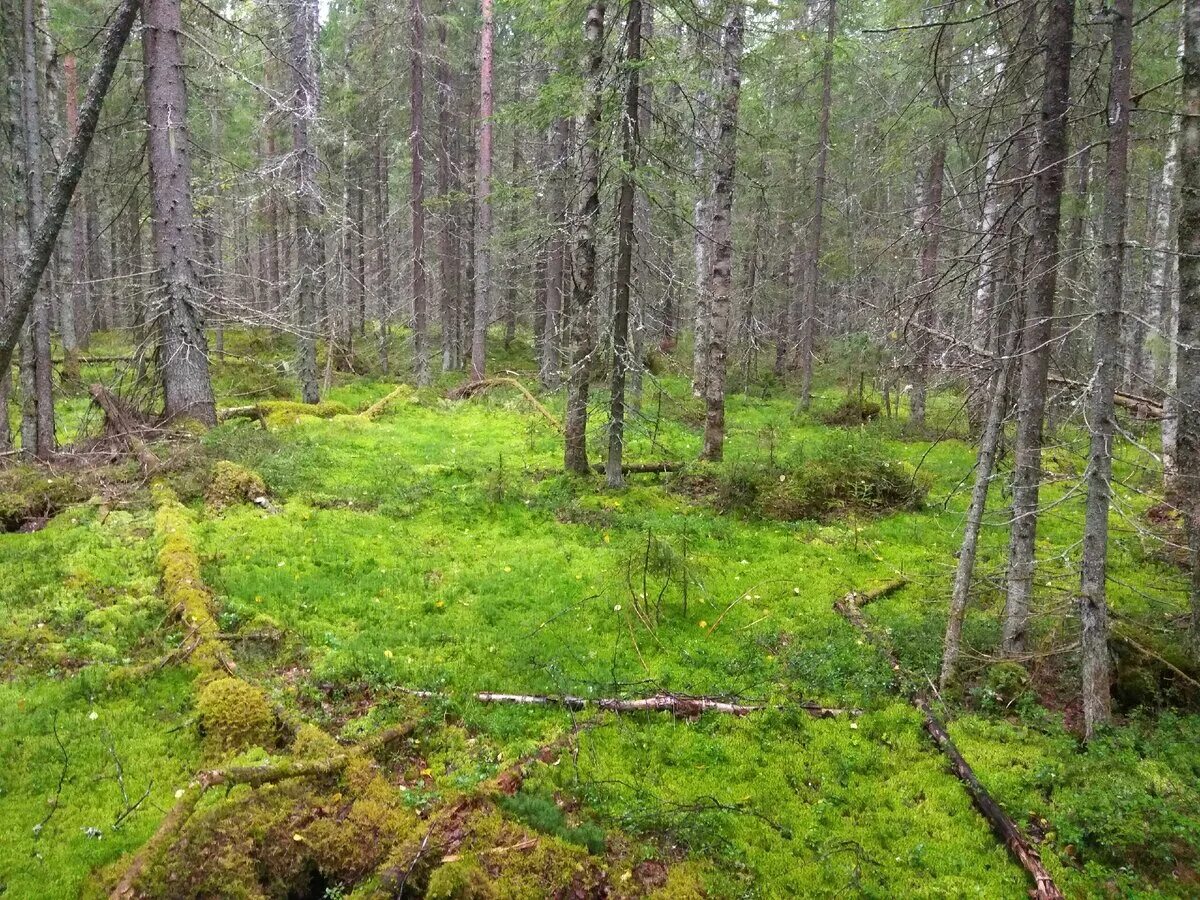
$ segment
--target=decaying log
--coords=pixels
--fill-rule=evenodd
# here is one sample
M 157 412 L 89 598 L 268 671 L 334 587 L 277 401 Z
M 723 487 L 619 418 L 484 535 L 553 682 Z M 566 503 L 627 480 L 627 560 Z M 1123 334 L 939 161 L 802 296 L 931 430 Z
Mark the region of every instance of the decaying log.
M 680 718 L 695 718 L 707 711 L 740 716 L 772 708 L 801 710 L 816 718 L 829 718 L 842 715 L 859 715 L 861 710 L 853 708 L 827 707 L 809 703 L 788 704 L 777 706 L 762 704 L 744 704 L 707 697 L 695 697 L 662 693 L 642 698 L 585 698 L 572 695 L 532 695 L 491 692 L 471 693 L 470 698 L 482 703 L 503 703 L 525 705 L 559 706 L 576 711 L 592 708 L 618 713 L 631 713 L 651 711 L 669 712 Z M 424 699 L 449 699 L 450 695 L 432 691 L 402 689 L 404 694 Z
M 1016 860 L 1035 881 L 1033 896 L 1039 900 L 1060 900 L 1064 896 L 1045 867 L 1037 850 L 981 783 L 971 767 L 954 744 L 945 727 L 934 712 L 928 694 L 917 687 L 912 687 L 908 694 L 911 704 L 921 713 L 925 730 L 949 761 L 951 770 L 965 787 L 974 804 Z M 879 589 L 859 594 L 852 592 L 833 604 L 835 609 L 852 624 L 884 655 L 893 671 L 899 677 L 904 671 L 893 649 L 874 632 L 861 613 L 863 603 L 879 599 L 897 590 L 903 584 L 894 582 Z
M 266 429 L 266 421 L 265 414 L 261 406 L 257 405 L 242 406 L 226 408 L 217 411 L 217 422 L 221 423 L 239 418 L 249 418 L 257 421 Z
M 177 794 L 177 801 L 151 838 L 133 857 L 119 882 L 110 894 L 110 900 L 124 900 L 133 895 L 135 882 L 152 858 L 165 849 L 184 827 L 209 787 L 246 785 L 257 787 L 295 778 L 317 778 L 340 773 L 356 755 L 368 754 L 411 734 L 415 723 L 403 723 L 379 732 L 352 750 L 317 760 L 286 760 L 276 764 L 232 767 L 200 772 L 187 787 Z
M 520 391 L 530 403 L 557 431 L 562 432 L 561 422 L 542 404 L 532 394 L 521 382 L 514 377 L 497 377 L 465 383 L 447 393 L 447 399 L 458 400 L 468 399 L 479 393 L 496 387 L 505 386 L 513 387 Z
M 399 397 L 409 392 L 410 388 L 406 385 L 401 385 L 385 396 L 372 404 L 360 413 L 361 417 L 370 420 L 374 419 L 392 402 Z
M 1119 391 L 1115 391 L 1113 398 L 1114 404 L 1134 412 L 1140 419 L 1161 420 L 1164 414 L 1163 403 L 1151 398 Z M 1058 375 L 1052 374 L 1047 376 L 1049 383 L 1085 390 L 1089 389 L 1087 384 Z

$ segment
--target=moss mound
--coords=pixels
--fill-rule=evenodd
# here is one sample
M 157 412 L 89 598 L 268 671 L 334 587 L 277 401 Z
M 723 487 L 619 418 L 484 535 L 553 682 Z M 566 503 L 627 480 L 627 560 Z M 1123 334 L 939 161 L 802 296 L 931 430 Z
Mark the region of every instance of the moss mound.
M 267 747 L 274 744 L 275 718 L 265 695 L 260 689 L 238 678 L 228 677 L 212 681 L 200 693 L 197 703 L 201 726 L 210 750 L 219 755 L 258 746 Z
M 208 505 L 215 510 L 220 510 L 246 502 L 251 502 L 267 493 L 265 482 L 256 472 L 231 461 L 223 460 L 216 463 L 205 497 Z
M 11 467 L 0 469 L 0 532 L 16 531 L 49 518 L 68 505 L 87 501 L 89 494 L 88 490 L 74 478 L 49 474 L 44 470 L 34 466 L 16 465 Z
M 799 449 L 780 462 L 758 458 L 735 460 L 713 474 L 698 476 L 707 482 L 700 485 L 700 494 L 710 493 L 721 511 L 739 511 L 781 521 L 829 518 L 841 512 L 856 511 L 878 514 L 899 510 L 920 509 L 929 488 L 908 463 L 894 457 L 880 439 L 870 434 L 840 433 Z
M 834 409 L 820 417 L 825 424 L 837 427 L 846 427 L 857 426 L 868 423 L 878 418 L 883 410 L 879 403 L 854 397 L 846 399 Z

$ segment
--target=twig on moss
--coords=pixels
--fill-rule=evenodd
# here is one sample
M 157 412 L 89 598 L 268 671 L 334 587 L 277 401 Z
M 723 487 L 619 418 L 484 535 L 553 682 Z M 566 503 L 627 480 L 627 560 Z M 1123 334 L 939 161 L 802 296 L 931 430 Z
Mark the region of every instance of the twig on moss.
M 56 709 L 52 717 L 52 732 L 61 757 L 62 763 L 54 795 L 49 802 L 49 807 L 43 819 L 32 828 L 35 842 L 39 839 L 45 828 L 59 807 L 62 792 L 70 763 L 70 758 L 57 730 L 58 711 Z

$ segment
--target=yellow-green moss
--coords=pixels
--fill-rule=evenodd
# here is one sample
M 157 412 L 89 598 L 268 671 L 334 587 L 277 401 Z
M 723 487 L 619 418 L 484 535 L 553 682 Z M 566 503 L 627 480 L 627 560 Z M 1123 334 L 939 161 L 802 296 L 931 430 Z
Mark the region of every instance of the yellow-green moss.
M 274 742 L 275 718 L 264 692 L 260 689 L 238 678 L 227 677 L 214 680 L 202 689 L 197 701 L 197 705 L 201 723 L 209 749 L 220 754 L 239 751 L 254 746 L 271 746 Z
M 489 875 L 475 858 L 466 858 L 442 865 L 432 872 L 425 894 L 427 900 L 463 900 L 468 897 L 477 900 L 497 897 L 498 895 Z
M 325 418 L 352 414 L 352 410 L 343 403 L 332 401 L 324 401 L 314 404 L 309 404 L 292 401 L 271 401 L 260 404 L 269 428 L 295 424 L 306 417 Z
M 214 509 L 218 510 L 254 500 L 265 495 L 267 491 L 264 480 L 255 472 L 234 462 L 223 460 L 216 463 L 205 497 L 208 505 Z

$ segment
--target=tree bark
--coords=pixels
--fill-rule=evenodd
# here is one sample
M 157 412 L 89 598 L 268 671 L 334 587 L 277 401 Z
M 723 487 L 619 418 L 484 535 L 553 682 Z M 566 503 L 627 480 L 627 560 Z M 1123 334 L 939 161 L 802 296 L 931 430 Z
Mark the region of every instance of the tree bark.
M 561 340 L 564 288 L 564 261 L 567 251 L 567 219 L 565 183 L 567 161 L 569 126 L 565 117 L 554 122 L 551 141 L 552 170 L 549 178 L 550 184 L 548 204 L 552 219 L 547 251 L 544 330 L 539 372 L 541 384 L 548 389 L 557 389 L 561 376 Z
M 1120 331 L 1125 244 L 1130 128 L 1133 0 L 1115 0 L 1112 7 L 1111 62 L 1108 113 L 1108 134 L 1102 238 L 1102 267 L 1093 352 L 1092 391 L 1088 406 L 1091 441 L 1085 481 L 1087 487 L 1079 604 L 1081 626 L 1082 696 L 1086 739 L 1093 739 L 1097 729 L 1111 721 L 1106 583 L 1114 421 L 1114 395 L 1120 362 Z
M 1010 323 L 1001 358 L 997 359 L 993 369 L 986 422 L 981 434 L 975 472 L 975 480 L 969 505 L 953 584 L 938 687 L 944 691 L 955 677 L 961 648 L 961 637 L 977 555 L 978 544 L 992 478 L 1003 432 L 1003 425 L 1008 405 L 1008 385 L 1018 339 L 1018 327 L 1011 322 L 1013 316 L 1010 310 L 1007 317 Z
M 413 372 L 417 385 L 422 388 L 430 383 L 427 331 L 427 308 L 425 253 L 425 201 L 423 144 L 424 126 L 423 108 L 424 104 L 423 57 L 424 49 L 424 23 L 421 0 L 410 0 L 411 76 L 410 80 L 411 136 L 411 238 L 412 242 L 411 283 L 413 310 Z
M 732 277 L 733 257 L 732 220 L 735 186 L 738 114 L 740 97 L 743 36 L 743 8 L 741 0 L 731 0 L 723 27 L 723 65 L 718 132 L 715 157 L 715 187 L 712 216 L 711 252 L 712 256 L 708 290 L 711 308 L 707 353 L 705 388 L 705 428 L 701 459 L 717 461 L 722 460 L 725 432 L 725 398 L 728 363 L 728 345 L 732 312 Z
M 443 1 L 437 22 L 438 56 L 435 72 L 437 87 L 437 189 L 441 219 L 438 236 L 439 287 L 440 296 L 439 311 L 441 337 L 442 372 L 452 371 L 457 366 L 455 310 L 457 299 L 455 291 L 457 264 L 455 257 L 454 213 L 451 202 L 452 183 L 450 162 L 451 150 L 451 126 L 450 115 L 451 83 L 447 58 L 448 48 L 445 0 Z
M 635 174 L 640 140 L 639 101 L 642 9 L 640 0 L 629 0 L 626 23 L 626 40 L 627 82 L 623 112 L 620 122 L 622 153 L 622 172 L 617 203 L 617 252 L 613 326 L 613 360 L 611 378 L 608 452 L 606 466 L 606 483 L 611 489 L 624 487 L 623 462 L 626 374 L 628 366 L 628 339 L 634 241 Z
M 593 351 L 592 314 L 596 290 L 596 232 L 600 209 L 600 128 L 603 105 L 602 80 L 605 0 L 591 0 L 585 18 L 585 40 L 587 48 L 587 91 L 588 105 L 581 136 L 580 209 L 577 222 L 572 273 L 573 287 L 570 323 L 571 351 L 564 431 L 564 467 L 568 473 L 588 474 L 586 439 L 591 355 Z
M 312 142 L 311 129 L 316 120 L 319 100 L 314 43 L 318 26 L 316 0 L 289 0 L 291 20 L 292 130 L 296 196 L 294 218 L 297 242 L 298 281 L 296 295 L 296 364 L 303 402 L 313 404 L 320 400 L 316 353 L 317 329 L 316 288 L 319 233 L 317 221 L 321 213 L 322 202 L 317 178 L 318 162 L 316 149 Z
M 1032 249 L 1034 270 L 1024 327 L 1023 353 L 1019 384 L 1013 484 L 1012 518 L 1006 603 L 1004 609 L 1002 648 L 1005 655 L 1016 656 L 1027 651 L 1034 571 L 1043 430 L 1059 253 L 1059 231 L 1067 137 L 1067 121 L 1075 4 L 1070 0 L 1051 0 L 1045 32 L 1045 63 L 1038 162 L 1035 187 L 1036 215 Z
M 74 201 L 71 217 L 71 292 L 64 298 L 60 308 L 60 328 L 64 352 L 64 369 L 68 377 L 75 380 L 79 378 L 78 356 L 82 342 L 77 322 L 88 320 L 88 291 L 86 267 L 87 242 L 86 237 L 86 203 L 81 196 Z M 64 59 L 65 85 L 65 102 L 68 138 L 74 134 L 78 127 L 78 85 L 76 56 L 69 52 Z
M 490 323 L 492 210 L 491 187 L 493 155 L 492 151 L 493 137 L 493 0 L 481 0 L 483 22 L 479 55 L 480 69 L 480 122 L 477 164 L 475 258 L 475 282 L 471 358 L 472 380 L 482 380 L 486 371 L 486 332 Z
M 803 279 L 803 316 L 800 326 L 801 387 L 800 406 L 806 410 L 811 403 L 817 296 L 820 284 L 820 262 L 826 185 L 830 139 L 830 117 L 832 101 L 832 71 L 834 47 L 837 31 L 837 17 L 836 0 L 827 0 L 827 30 L 822 67 L 822 97 L 818 131 L 818 149 L 814 182 L 814 197 L 812 218 L 809 226 L 808 245 L 805 257 Z
M 197 225 L 192 197 L 190 147 L 179 0 L 146 0 L 143 11 L 143 43 L 152 233 L 159 279 L 159 298 L 154 307 L 161 341 L 161 367 L 166 415 L 170 418 L 193 418 L 210 425 L 216 422 L 215 406 L 208 364 L 208 350 L 200 316 L 202 296 Z
M 1178 226 L 1180 298 L 1178 332 L 1178 411 L 1177 444 L 1180 495 L 1188 535 L 1192 573 L 1190 591 L 1191 616 L 1190 639 L 1193 659 L 1200 661 L 1200 0 L 1184 0 L 1183 104 L 1180 151 L 1181 206 Z

